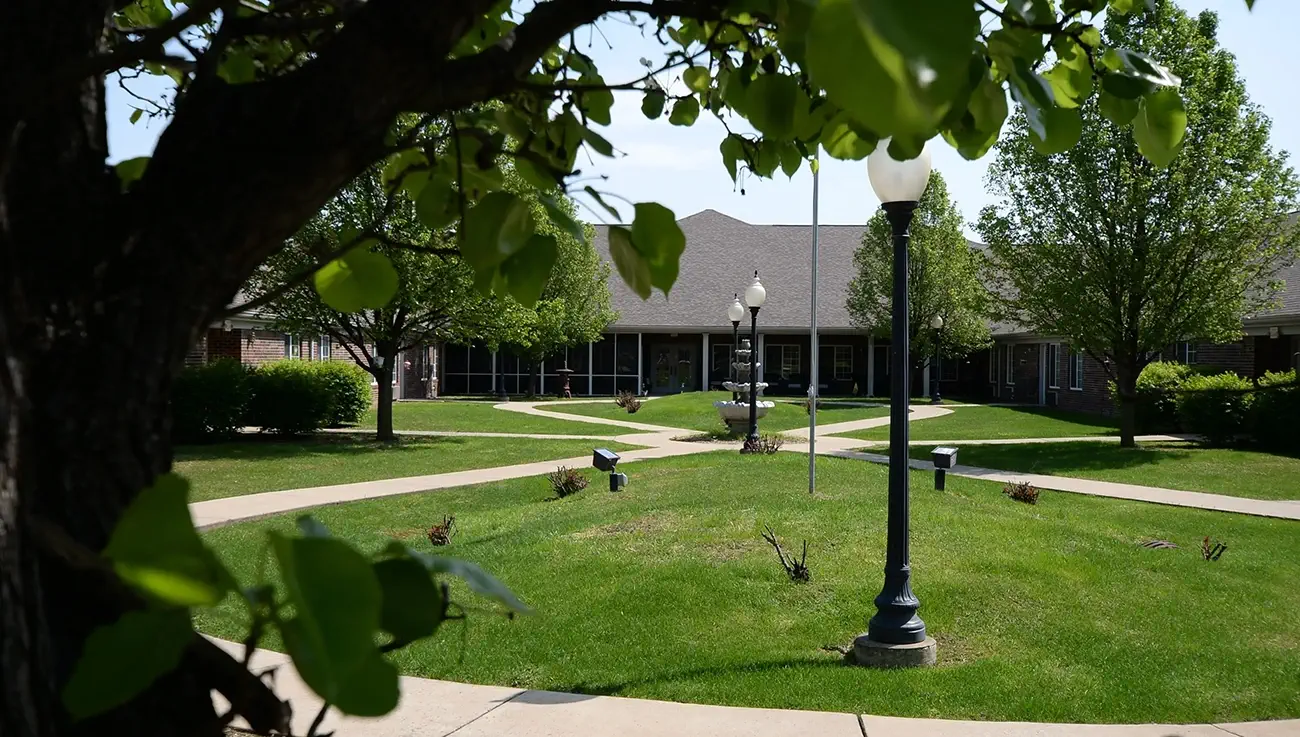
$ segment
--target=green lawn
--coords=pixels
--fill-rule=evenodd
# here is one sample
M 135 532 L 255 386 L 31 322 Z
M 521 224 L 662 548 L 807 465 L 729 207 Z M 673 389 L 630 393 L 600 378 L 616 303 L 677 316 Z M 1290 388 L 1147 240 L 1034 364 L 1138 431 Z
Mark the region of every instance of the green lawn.
M 592 403 L 578 403 L 553 406 L 546 409 L 569 414 L 629 420 L 668 427 L 704 431 L 721 430 L 724 426 L 712 402 L 732 399 L 729 392 L 713 391 L 685 393 L 645 401 L 637 413 L 630 415 L 623 409 L 615 405 L 613 399 Z M 759 423 L 760 431 L 778 432 L 808 426 L 808 415 L 799 398 L 765 397 L 776 404 Z M 884 407 L 864 407 L 822 400 L 817 419 L 818 425 L 854 420 L 887 416 L 889 410 Z
M 260 492 L 413 476 L 588 455 L 595 444 L 617 450 L 635 447 L 604 441 L 508 439 L 469 437 L 404 437 L 394 444 L 383 444 L 361 435 L 329 434 L 303 439 L 281 440 L 273 438 L 177 448 L 175 470 L 192 480 L 191 502 Z
M 457 582 L 452 597 L 474 608 L 435 639 L 394 655 L 403 673 L 479 683 L 697 702 L 927 717 L 1082 722 L 1208 722 L 1300 717 L 1300 526 L 1293 522 L 1048 492 L 1033 507 L 1012 501 L 991 483 L 953 477 L 946 492 L 931 492 L 929 473 L 916 472 L 912 502 L 912 570 L 925 621 L 940 644 L 938 668 L 887 672 L 845 667 L 833 650 L 864 630 L 883 576 L 887 468 L 833 457 L 820 461 L 818 497 L 806 494 L 806 458 L 792 454 L 750 457 L 718 452 L 626 465 L 630 485 L 618 495 L 602 490 L 598 480 L 577 496 L 551 502 L 547 482 L 534 478 L 320 508 L 316 516 L 336 534 L 372 551 L 393 535 L 427 550 L 423 529 L 445 514 L 455 514 L 462 533 L 445 552 L 483 564 L 536 609 L 536 614 L 511 620 L 490 613 Z M 292 514 L 207 532 L 241 581 L 252 581 L 267 528 L 291 530 Z M 759 532 L 766 523 L 792 548 L 808 539 L 812 583 L 789 582 Z M 201 630 L 235 640 L 244 634 L 234 605 L 198 617 Z M 1225 539 L 1231 547 L 1219 562 L 1202 562 L 1197 544 L 1205 534 Z M 1137 544 L 1151 538 L 1173 540 L 1180 550 L 1150 550 Z
M 576 418 L 573 422 L 496 409 L 491 402 L 475 402 L 459 400 L 442 401 L 394 402 L 393 413 L 394 430 L 463 431 L 555 434 L 598 436 L 611 436 L 627 432 L 617 427 L 584 422 Z M 374 428 L 376 421 L 374 411 L 370 410 L 359 425 L 364 428 Z M 558 401 L 556 407 L 546 406 L 547 410 L 558 408 Z
M 1300 458 L 1248 450 L 1204 448 L 1188 443 L 1141 443 L 1135 448 L 1121 448 L 1115 443 L 1063 443 L 985 446 L 970 446 L 959 449 L 958 460 L 961 464 L 995 469 L 1067 476 L 1261 499 L 1300 500 Z M 912 449 L 913 457 L 929 459 L 929 448 Z
M 952 408 L 952 414 L 926 419 L 915 420 L 910 425 L 911 440 L 948 440 L 1061 437 L 1077 437 L 1119 434 L 1117 423 L 1111 419 L 1083 413 L 1032 407 L 1005 407 L 976 406 Z M 842 434 L 846 437 L 885 441 L 889 439 L 888 426 Z

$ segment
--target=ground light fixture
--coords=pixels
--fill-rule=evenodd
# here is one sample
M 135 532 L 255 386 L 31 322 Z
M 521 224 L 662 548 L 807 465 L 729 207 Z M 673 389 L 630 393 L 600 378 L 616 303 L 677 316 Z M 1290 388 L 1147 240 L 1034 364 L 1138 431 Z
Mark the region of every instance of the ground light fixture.
M 881 140 L 867 161 L 868 177 L 891 226 L 893 254 L 889 471 L 885 574 L 883 588 L 875 600 L 876 611 L 869 621 L 867 633 L 855 638 L 853 650 L 856 662 L 863 665 L 883 667 L 899 667 L 933 665 L 935 661 L 935 641 L 927 635 L 925 624 L 917 614 L 920 605 L 911 588 L 909 550 L 909 436 L 907 419 L 909 395 L 909 325 L 908 262 L 909 230 L 913 214 L 929 180 L 931 161 L 927 147 L 915 158 L 901 162 L 888 153 L 889 140 Z
M 946 471 L 956 466 L 958 449 L 954 447 L 939 446 L 932 450 L 932 460 L 935 471 L 935 489 L 939 491 L 945 490 L 945 483 Z
M 730 380 L 734 383 L 737 377 L 736 360 L 736 353 L 738 349 L 738 327 L 744 316 L 745 307 L 741 304 L 738 293 L 733 295 L 733 303 L 727 307 L 727 316 L 733 327 L 733 339 L 730 364 Z M 739 393 L 733 392 L 732 402 L 736 401 Z
M 610 492 L 616 492 L 627 486 L 627 475 L 616 471 L 616 466 L 620 459 L 619 455 L 605 448 L 598 448 L 593 450 L 593 465 L 597 470 L 609 473 L 609 488 Z
M 934 331 L 934 350 L 931 374 L 931 404 L 938 404 L 942 403 L 940 384 L 940 351 L 942 336 L 942 330 L 944 326 L 944 318 L 937 314 L 930 320 L 930 326 Z
M 757 425 L 757 357 L 758 351 L 757 316 L 766 299 L 767 293 L 759 278 L 757 269 L 753 281 L 745 290 L 745 303 L 749 308 L 751 316 L 750 389 L 749 398 L 749 424 L 748 433 L 742 449 L 742 453 L 759 453 L 760 447 Z

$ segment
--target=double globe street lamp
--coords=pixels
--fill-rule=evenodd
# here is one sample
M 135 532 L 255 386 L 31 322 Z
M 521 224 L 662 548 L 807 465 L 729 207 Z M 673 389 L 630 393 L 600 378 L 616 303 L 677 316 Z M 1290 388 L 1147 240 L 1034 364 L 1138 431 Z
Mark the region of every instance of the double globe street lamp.
M 731 353 L 730 368 L 730 373 L 729 377 L 733 384 L 737 380 L 736 357 L 738 346 L 738 327 L 740 322 L 743 318 L 745 310 L 739 299 L 738 293 L 734 295 L 733 303 L 727 307 L 727 315 L 733 326 L 733 341 Z M 738 393 L 733 391 L 732 402 L 736 401 L 738 397 Z
M 747 436 L 742 449 L 742 453 L 759 452 L 759 438 L 757 426 L 757 356 L 758 352 L 757 329 L 757 316 L 766 299 L 766 290 L 760 281 L 756 269 L 753 282 L 745 289 L 745 302 L 751 313 L 750 389 L 749 398 L 749 427 Z
M 927 147 L 914 160 L 898 161 L 888 154 L 889 141 L 882 139 L 867 161 L 869 179 L 891 226 L 893 251 L 890 429 L 887 539 L 884 584 L 880 593 L 875 599 L 876 613 L 869 621 L 868 632 L 854 640 L 854 655 L 858 664 L 890 667 L 932 665 L 935 661 L 935 641 L 927 636 L 925 624 L 917 614 L 920 604 L 910 586 L 909 535 L 909 435 L 907 418 L 909 398 L 909 230 L 914 211 L 928 183 L 932 160 Z

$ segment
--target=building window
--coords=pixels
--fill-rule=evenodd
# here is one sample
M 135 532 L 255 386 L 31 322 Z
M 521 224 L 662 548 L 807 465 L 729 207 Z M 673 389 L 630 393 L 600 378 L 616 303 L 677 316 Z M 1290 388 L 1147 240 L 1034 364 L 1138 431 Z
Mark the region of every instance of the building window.
M 780 378 L 786 380 L 790 379 L 794 375 L 799 373 L 800 369 L 800 345 L 774 345 L 773 348 L 779 348 L 780 352 Z
M 297 359 L 301 358 L 301 346 L 299 338 L 295 335 L 290 334 L 286 334 L 284 339 L 285 341 L 285 357 L 293 359 Z
M 1060 348 L 1059 344 L 1048 344 L 1046 348 L 1047 364 L 1046 368 L 1047 384 L 1048 388 L 1055 389 L 1059 388 L 1059 356 Z
M 1180 361 L 1187 365 L 1191 365 L 1197 363 L 1198 344 L 1194 342 L 1181 342 L 1178 347 L 1178 353 Z
M 320 336 L 320 358 L 323 360 L 329 360 L 331 357 L 331 338 L 326 335 Z
M 958 381 L 959 377 L 958 372 L 959 360 L 951 358 L 946 359 L 941 357 L 938 364 L 939 376 L 940 381 L 953 382 Z
M 1014 345 L 1005 345 L 1006 365 L 1006 371 L 1004 379 L 1006 385 L 1010 386 L 1014 385 L 1015 366 L 1014 361 Z
M 990 348 L 988 358 L 988 379 L 989 383 L 996 384 L 997 376 L 997 361 L 1000 349 L 1001 348 Z
M 1083 353 L 1080 351 L 1071 351 L 1069 358 L 1069 388 L 1072 390 L 1083 390 Z
M 841 381 L 847 381 L 853 379 L 853 351 L 852 346 L 834 346 L 833 363 L 834 379 Z
M 714 373 L 719 373 L 729 377 L 731 374 L 730 364 L 732 360 L 731 355 L 731 350 L 732 346 L 728 344 L 715 344 L 711 346 L 712 355 L 711 370 Z

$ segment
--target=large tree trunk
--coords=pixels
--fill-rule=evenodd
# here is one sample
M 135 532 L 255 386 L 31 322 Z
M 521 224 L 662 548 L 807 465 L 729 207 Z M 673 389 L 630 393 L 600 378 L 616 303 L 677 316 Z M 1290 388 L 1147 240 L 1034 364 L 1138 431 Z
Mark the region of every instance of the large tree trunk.
M 1137 398 L 1136 387 L 1137 372 L 1125 367 L 1116 365 L 1116 385 L 1118 394 L 1120 415 L 1120 446 L 1127 448 L 1135 447 Z
M 393 429 L 393 374 L 395 357 L 384 357 L 382 366 L 378 367 L 376 376 L 377 388 L 377 405 L 376 409 L 377 423 L 377 439 L 384 441 L 390 441 L 396 438 Z

